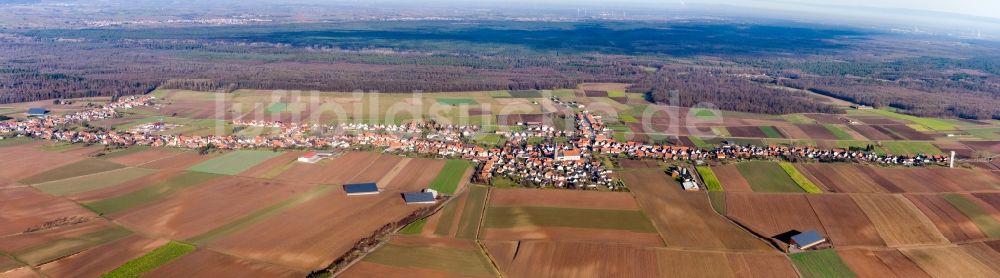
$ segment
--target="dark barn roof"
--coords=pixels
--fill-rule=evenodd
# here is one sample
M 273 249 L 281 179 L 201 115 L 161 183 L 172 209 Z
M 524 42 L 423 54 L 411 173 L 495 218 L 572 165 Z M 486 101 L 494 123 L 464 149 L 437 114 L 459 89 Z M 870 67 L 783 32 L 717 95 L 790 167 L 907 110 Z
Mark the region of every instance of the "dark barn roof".
M 814 245 L 822 242 L 826 239 L 821 236 L 814 230 L 810 230 L 794 236 L 792 236 L 792 241 L 796 244 L 803 247 Z
M 358 183 L 356 184 L 347 184 L 343 185 L 344 191 L 348 194 L 376 193 L 378 192 L 378 188 L 376 183 Z
M 403 197 L 406 203 L 417 203 L 430 202 L 434 202 L 435 200 L 433 193 L 427 192 L 412 192 L 408 193 L 403 193 Z

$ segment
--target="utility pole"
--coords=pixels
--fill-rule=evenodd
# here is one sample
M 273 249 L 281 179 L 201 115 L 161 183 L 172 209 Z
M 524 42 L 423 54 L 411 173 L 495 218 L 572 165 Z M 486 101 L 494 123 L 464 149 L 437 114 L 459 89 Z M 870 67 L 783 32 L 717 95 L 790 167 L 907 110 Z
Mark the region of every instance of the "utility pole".
M 951 151 L 950 153 L 951 155 L 949 165 L 950 168 L 954 168 L 955 158 L 956 153 L 955 151 Z

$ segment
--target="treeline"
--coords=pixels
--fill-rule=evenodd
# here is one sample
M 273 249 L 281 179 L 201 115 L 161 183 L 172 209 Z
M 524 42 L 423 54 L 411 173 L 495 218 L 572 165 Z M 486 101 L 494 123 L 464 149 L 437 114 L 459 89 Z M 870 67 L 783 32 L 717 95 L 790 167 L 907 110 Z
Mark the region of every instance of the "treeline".
M 663 104 L 687 107 L 709 104 L 723 110 L 769 114 L 781 114 L 811 112 L 826 113 L 838 113 L 839 110 L 806 94 L 754 82 L 745 77 L 746 72 L 736 69 L 721 69 L 688 67 L 684 68 L 671 67 L 662 69 L 656 73 L 644 78 L 633 86 L 632 91 L 643 91 L 648 93 L 654 102 Z

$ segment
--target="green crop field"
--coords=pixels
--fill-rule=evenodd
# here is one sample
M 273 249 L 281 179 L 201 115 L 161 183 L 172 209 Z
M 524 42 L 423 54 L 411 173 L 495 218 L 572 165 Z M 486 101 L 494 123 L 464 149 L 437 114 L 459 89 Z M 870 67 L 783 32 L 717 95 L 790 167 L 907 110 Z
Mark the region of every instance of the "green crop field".
M 1000 222 L 981 207 L 977 205 L 962 195 L 953 193 L 944 193 L 940 196 L 947 201 L 953 206 L 960 210 L 964 214 L 986 235 L 991 238 L 1000 238 Z
M 139 277 L 146 273 L 166 264 L 173 260 L 196 250 L 195 246 L 177 242 L 168 242 L 168 243 L 138 258 L 132 260 L 101 276 L 103 278 L 114 278 Z
M 194 171 L 227 175 L 236 175 L 262 162 L 282 154 L 281 152 L 265 151 L 251 151 L 243 150 L 231 152 L 222 156 L 200 163 L 189 168 L 189 170 Z
M 449 202 L 441 209 L 439 221 L 434 232 L 435 235 L 442 236 L 448 236 L 453 222 L 454 222 L 456 211 L 459 203 L 455 200 Z
M 185 188 L 197 185 L 221 176 L 215 174 L 196 172 L 187 172 L 123 195 L 102 200 L 83 204 L 83 206 L 91 210 L 100 214 L 111 214 L 123 211 L 148 203 L 165 198 Z
M 656 231 L 647 217 L 640 211 L 564 208 L 550 207 L 490 207 L 487 211 L 484 227 L 489 228 L 506 228 L 539 226 L 544 227 L 561 227 L 624 230 L 639 232 L 655 233 Z
M 108 161 L 99 159 L 85 159 L 80 161 L 52 169 L 22 180 L 19 183 L 31 185 L 60 180 L 118 169 L 125 166 Z
M 873 109 L 864 111 L 871 112 L 886 117 L 905 120 L 922 125 L 932 130 L 941 131 L 945 131 L 956 130 L 955 125 L 947 120 L 930 118 L 925 118 L 902 114 L 883 109 Z
M 832 124 L 824 124 L 823 126 L 833 134 L 840 140 L 854 140 L 853 136 L 852 136 L 841 129 L 837 126 Z
M 914 155 L 923 153 L 924 154 L 942 154 L 943 152 L 931 143 L 927 142 L 894 141 L 884 142 L 880 146 L 884 152 L 899 155 L 903 155 L 907 154 Z
M 82 235 L 49 240 L 43 244 L 33 246 L 26 249 L 12 251 L 12 255 L 23 262 L 33 265 L 38 265 L 80 252 L 105 243 L 131 235 L 133 232 L 121 227 L 116 226 L 104 229 Z
M 776 130 L 773 126 L 759 126 L 758 128 L 769 138 L 783 138 L 783 137 L 780 132 Z
M 496 276 L 492 269 L 492 263 L 479 249 L 466 249 L 432 246 L 407 246 L 387 244 L 362 259 L 367 262 L 400 267 L 435 270 L 443 272 L 474 276 Z
M 709 191 L 708 194 L 712 208 L 718 213 L 722 215 L 726 215 L 726 195 L 724 192 L 716 191 Z
M 504 137 L 496 134 L 485 134 L 478 137 L 474 139 L 477 143 L 490 146 L 502 146 L 506 141 Z
M 815 124 L 816 122 L 815 120 L 806 116 L 802 114 L 789 114 L 785 115 L 782 115 L 782 118 L 786 121 L 793 124 Z
M 785 162 L 779 162 L 778 164 L 799 187 L 803 190 L 808 193 L 822 193 L 822 190 L 799 172 L 791 163 Z
M 609 97 L 624 97 L 626 96 L 626 92 L 621 90 L 610 90 L 608 91 L 607 92 Z
M 399 231 L 400 234 L 407 235 L 413 235 L 420 234 L 427 222 L 427 218 L 421 218 L 409 224 Z
M 724 190 L 720 182 L 710 167 L 706 166 L 695 166 L 698 172 L 705 184 L 709 191 L 722 191 Z
M 750 184 L 754 192 L 805 192 L 797 184 L 777 163 L 765 161 L 753 161 L 736 164 L 737 169 Z
M 278 113 L 285 112 L 288 108 L 289 104 L 287 103 L 282 102 L 278 102 L 270 105 L 266 110 L 266 112 L 271 113 Z
M 466 171 L 471 165 L 468 161 L 462 160 L 448 160 L 445 165 L 434 180 L 430 183 L 430 188 L 435 190 L 443 194 L 454 194 L 457 187 Z
M 820 251 L 815 251 L 798 253 L 789 255 L 789 257 L 800 273 L 803 278 L 833 278 L 856 277 L 856 275 L 839 256 L 834 250 L 824 250 Z
M 435 100 L 439 103 L 447 105 L 474 105 L 479 104 L 475 99 L 463 98 L 456 99 L 450 98 L 438 98 Z
M 458 229 L 456 236 L 460 238 L 469 239 L 473 239 L 477 238 L 479 228 L 489 189 L 484 186 L 474 185 L 470 185 L 469 195 L 464 208 L 460 217 Z
M 83 192 L 114 186 L 155 173 L 157 170 L 129 167 L 88 175 L 33 185 L 36 188 L 44 192 L 57 196 L 61 196 Z

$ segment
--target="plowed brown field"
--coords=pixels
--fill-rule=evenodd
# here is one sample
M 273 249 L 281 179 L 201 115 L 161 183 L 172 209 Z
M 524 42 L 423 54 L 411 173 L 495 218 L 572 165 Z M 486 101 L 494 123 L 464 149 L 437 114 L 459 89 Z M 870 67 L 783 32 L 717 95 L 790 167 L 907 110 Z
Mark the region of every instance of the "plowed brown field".
M 952 242 L 963 241 L 974 239 L 981 239 L 986 237 L 975 224 L 968 217 L 945 200 L 936 195 L 924 195 L 907 195 L 906 198 L 910 200 L 913 204 L 923 212 L 946 238 Z
M 898 251 L 893 250 L 883 251 L 859 250 L 838 250 L 837 252 L 846 264 L 860 277 L 885 277 L 916 278 L 931 277 L 918 266 L 908 258 Z
M 212 153 L 205 155 L 200 155 L 195 152 L 183 152 L 180 154 L 143 164 L 143 168 L 158 169 L 186 170 L 192 166 L 216 157 L 222 153 Z
M 21 180 L 52 169 L 83 160 L 84 156 L 75 156 L 62 153 L 42 151 L 35 148 L 39 143 L 30 143 L 0 149 L 3 153 L 3 159 L 0 159 L 0 177 L 13 181 Z
M 22 233 L 29 229 L 38 229 L 43 227 L 46 222 L 65 217 L 75 217 L 90 218 L 97 217 L 94 213 L 79 206 L 72 202 L 43 193 L 32 187 L 11 187 L 0 189 L 0 209 L 0 224 L 0 237 L 9 235 Z
M 582 228 L 541 227 L 527 227 L 523 228 L 497 228 L 483 229 L 481 239 L 492 240 L 510 241 L 517 240 L 539 240 L 572 241 L 628 243 L 643 246 L 663 246 L 663 242 L 657 234 L 635 232 L 620 230 L 590 229 Z
M 756 193 L 726 193 L 726 208 L 727 216 L 763 236 L 771 237 L 794 230 L 801 232 L 815 230 L 822 234 L 827 234 L 825 230 L 810 205 L 804 194 L 778 194 Z
M 106 199 L 120 196 L 137 190 L 142 188 L 184 173 L 186 172 L 179 170 L 160 170 L 162 171 L 149 175 L 114 186 L 88 191 L 66 196 L 63 197 L 82 203 Z
M 512 277 L 572 277 L 576 278 L 595 277 L 660 277 L 658 269 L 658 261 L 656 251 L 652 249 L 640 248 L 630 245 L 570 242 L 534 241 L 526 241 L 521 243 L 507 276 Z
M 353 265 L 347 270 L 337 277 L 356 277 L 360 278 L 379 277 L 396 277 L 419 278 L 432 278 L 443 277 L 468 278 L 481 277 L 479 276 L 469 276 L 455 273 L 438 271 L 424 268 L 402 267 L 393 266 L 375 263 L 361 261 Z
M 568 190 L 546 190 L 524 189 L 505 189 L 503 190 L 494 190 L 491 195 L 490 202 L 490 206 L 531 206 L 600 209 L 639 210 L 634 198 L 631 194 L 623 192 L 606 192 L 590 191 Z
M 111 161 L 120 164 L 130 166 L 137 166 L 151 162 L 168 158 L 179 155 L 183 152 L 169 149 L 154 148 L 108 159 Z
M 635 195 L 641 207 L 645 210 L 657 229 L 666 242 L 667 246 L 711 250 L 741 250 L 774 251 L 766 243 L 723 217 L 715 213 L 709 202 L 706 192 L 683 192 L 668 176 L 657 170 L 636 170 L 620 173 L 621 177 Z
M 713 166 L 712 170 L 722 185 L 725 191 L 736 192 L 752 192 L 752 189 L 749 183 L 742 175 L 736 167 L 734 163 L 729 165 Z
M 519 241 L 504 241 L 484 240 L 482 243 L 490 257 L 492 261 L 496 264 L 500 271 L 505 273 L 509 272 L 511 265 L 516 254 L 520 243 Z
M 930 275 L 934 277 L 997 277 L 1000 273 L 995 272 L 988 266 L 963 250 L 963 248 L 956 246 L 945 246 L 941 247 L 913 248 L 902 249 L 900 251 L 908 257 Z
M 145 233 L 158 235 L 177 240 L 183 240 L 208 231 L 237 219 L 243 216 L 309 190 L 313 186 L 302 183 L 289 183 L 234 176 L 217 179 L 181 192 L 163 201 L 134 210 L 115 218 L 116 221 L 131 228 Z
M 199 250 L 181 257 L 142 276 L 145 277 L 230 277 L 234 278 L 243 277 L 304 277 L 307 273 L 292 270 L 275 265 L 236 258 L 207 250 Z
M 834 194 L 810 194 L 806 196 L 810 203 L 818 218 L 823 225 L 831 242 L 835 246 L 885 246 L 884 242 L 879 236 L 877 231 L 874 226 L 862 210 L 858 207 L 850 196 Z
M 856 131 L 866 138 L 870 140 L 893 140 L 893 136 L 887 134 L 880 131 L 876 128 L 872 126 L 868 125 L 847 125 L 852 129 Z
M 921 244 L 940 244 L 947 243 L 947 239 L 936 228 L 932 222 L 911 203 L 901 196 L 895 195 L 853 195 L 851 196 L 872 222 L 885 242 L 890 246 L 899 246 Z
M 54 277 L 98 277 L 133 259 L 137 258 L 154 249 L 167 243 L 167 240 L 161 239 L 149 239 L 134 235 L 128 237 L 116 240 L 108 243 L 41 266 L 41 271 L 47 275 Z

